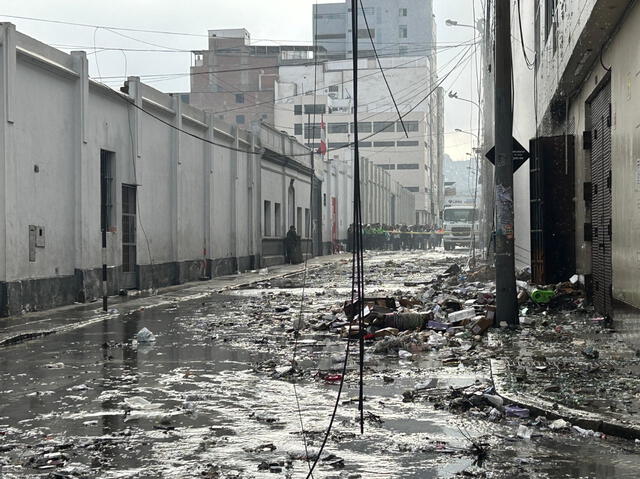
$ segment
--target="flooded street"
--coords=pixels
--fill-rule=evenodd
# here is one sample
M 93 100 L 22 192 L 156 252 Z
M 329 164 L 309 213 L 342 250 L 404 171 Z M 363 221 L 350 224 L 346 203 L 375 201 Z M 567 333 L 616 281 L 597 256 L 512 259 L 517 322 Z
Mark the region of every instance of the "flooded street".
M 262 283 L 201 298 L 150 307 L 69 332 L 33 340 L 0 349 L 0 477 L 103 478 L 158 477 L 256 478 L 263 477 L 306 477 L 309 468 L 305 446 L 311 458 L 317 453 L 328 425 L 339 384 L 324 375 L 341 371 L 346 341 L 324 326 L 350 295 L 350 263 L 343 262 L 317 272 Z M 545 431 L 525 440 L 515 435 L 523 420 L 508 418 L 496 423 L 487 421 L 479 410 L 459 414 L 442 405 L 442 396 L 462 386 L 490 383 L 490 370 L 480 354 L 476 364 L 443 365 L 442 351 L 428 351 L 401 360 L 396 353 L 365 355 L 365 433 L 359 435 L 356 364 L 351 358 L 334 427 L 313 476 L 317 478 L 420 478 L 443 477 L 597 477 L 636 478 L 640 467 L 637 444 L 622 439 L 585 437 L 565 432 Z M 373 253 L 365 259 L 369 296 L 406 294 L 421 287 L 403 285 L 430 281 L 456 258 L 462 260 L 467 252 L 459 249 L 455 253 L 395 252 Z M 154 343 L 137 343 L 136 334 L 145 326 L 157 337 Z M 488 455 L 479 465 L 470 440 L 487 445 Z M 405 392 L 422 384 L 429 394 L 408 402 Z M 297 342 L 293 333 L 293 322 L 305 322 Z

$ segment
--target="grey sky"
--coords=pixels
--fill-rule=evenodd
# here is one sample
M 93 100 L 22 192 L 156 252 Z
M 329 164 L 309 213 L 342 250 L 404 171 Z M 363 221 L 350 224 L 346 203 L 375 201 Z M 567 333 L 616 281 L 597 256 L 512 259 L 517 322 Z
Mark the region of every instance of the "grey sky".
M 315 0 L 192 0 L 181 2 L 165 0 L 111 0 L 107 2 L 97 2 L 74 0 L 4 0 L 0 7 L 0 20 L 13 22 L 21 32 L 66 51 L 74 49 L 91 51 L 94 47 L 138 49 L 187 50 L 187 52 L 105 51 L 89 55 L 91 76 L 116 77 L 103 80 L 114 87 L 122 83 L 123 75 L 140 75 L 143 81 L 163 91 L 189 91 L 188 73 L 191 59 L 190 50 L 207 48 L 207 29 L 244 27 L 251 33 L 252 41 L 259 44 L 280 43 L 310 43 L 312 35 L 311 11 Z M 467 130 L 476 127 L 477 109 L 471 104 L 446 98 L 445 104 L 445 150 L 455 159 L 465 159 L 465 153 L 471 151 L 473 136 L 452 132 L 456 128 Z M 447 27 L 444 22 L 449 17 L 462 23 L 473 24 L 472 2 L 476 1 L 478 17 L 482 16 L 479 0 L 434 0 L 434 10 L 437 22 L 438 42 L 461 42 L 473 38 L 474 29 Z M 96 25 L 190 33 L 202 36 L 184 36 L 122 31 L 71 26 L 8 17 L 4 15 L 23 16 Z M 470 63 L 459 74 L 455 72 L 442 84 L 446 89 L 457 91 L 460 97 L 477 99 L 477 93 L 473 93 L 472 79 L 476 74 L 471 72 Z M 445 66 L 460 49 L 442 51 L 438 58 L 440 75 L 447 73 L 452 65 Z M 163 75 L 168 73 L 183 75 L 167 77 L 147 75 Z M 332 3 L 321 0 L 317 3 Z

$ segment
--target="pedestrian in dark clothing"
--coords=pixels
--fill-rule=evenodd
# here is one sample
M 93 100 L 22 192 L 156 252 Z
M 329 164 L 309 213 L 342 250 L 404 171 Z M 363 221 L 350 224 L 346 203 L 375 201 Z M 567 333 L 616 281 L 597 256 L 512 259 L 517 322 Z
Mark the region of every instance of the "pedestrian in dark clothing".
M 347 232 L 347 249 L 348 253 L 353 251 L 354 237 L 354 226 L 355 225 L 351 224 L 348 229 Z
M 403 250 L 407 250 L 411 249 L 410 240 L 411 235 L 410 235 L 408 226 L 403 224 L 400 230 L 401 231 L 401 235 L 402 248 Z
M 299 237 L 296 232 L 295 226 L 291 225 L 285 239 L 285 263 L 293 264 L 297 260 L 296 255 L 296 249 L 299 239 Z

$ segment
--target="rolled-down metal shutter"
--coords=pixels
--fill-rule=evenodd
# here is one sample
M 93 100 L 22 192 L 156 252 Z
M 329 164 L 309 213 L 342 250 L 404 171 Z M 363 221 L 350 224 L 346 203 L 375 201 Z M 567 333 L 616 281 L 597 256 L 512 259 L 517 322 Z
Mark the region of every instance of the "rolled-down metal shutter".
M 591 103 L 592 146 L 591 153 L 592 189 L 592 258 L 593 302 L 596 310 L 602 314 L 612 314 L 612 233 L 611 156 L 611 95 L 610 84 L 606 84 L 597 94 Z

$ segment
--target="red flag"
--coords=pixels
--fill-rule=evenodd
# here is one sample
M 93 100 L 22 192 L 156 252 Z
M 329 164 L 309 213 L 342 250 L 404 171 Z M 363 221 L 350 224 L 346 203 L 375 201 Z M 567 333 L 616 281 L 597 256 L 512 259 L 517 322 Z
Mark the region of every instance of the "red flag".
M 327 150 L 326 131 L 326 125 L 324 122 L 323 116 L 322 115 L 320 124 L 321 134 L 320 143 L 317 152 L 322 155 L 326 154 Z

